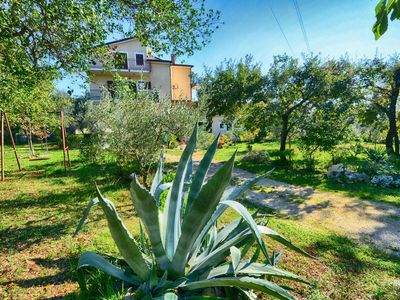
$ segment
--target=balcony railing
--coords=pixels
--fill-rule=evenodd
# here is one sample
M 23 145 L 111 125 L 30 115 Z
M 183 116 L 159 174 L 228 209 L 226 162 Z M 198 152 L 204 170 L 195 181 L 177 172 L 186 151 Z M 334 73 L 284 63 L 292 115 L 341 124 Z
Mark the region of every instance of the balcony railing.
M 136 59 L 132 58 L 128 58 L 127 61 L 127 65 L 125 66 L 124 67 L 122 63 L 122 66 L 116 67 L 105 66 L 100 62 L 96 61 L 92 64 L 90 66 L 90 70 L 93 71 L 98 71 L 127 72 L 133 72 L 150 71 L 150 65 L 145 59 L 144 64 L 145 65 L 137 65 L 136 63 Z

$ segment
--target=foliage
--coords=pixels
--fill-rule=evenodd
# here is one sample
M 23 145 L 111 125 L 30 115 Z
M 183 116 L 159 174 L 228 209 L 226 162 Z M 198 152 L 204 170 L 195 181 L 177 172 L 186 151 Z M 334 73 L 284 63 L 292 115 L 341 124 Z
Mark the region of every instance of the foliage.
M 386 152 L 381 149 L 375 149 L 371 148 L 369 149 L 365 149 L 366 160 L 362 164 L 359 168 L 359 170 L 371 176 L 376 175 L 385 175 L 398 176 L 400 172 L 395 160 L 388 158 Z
M 249 151 L 245 156 L 241 158 L 241 161 L 246 163 L 259 164 L 265 164 L 271 161 L 267 151 Z
M 197 109 L 188 107 L 184 102 L 171 105 L 170 99 L 162 99 L 157 102 L 149 94 L 132 94 L 123 94 L 119 99 L 105 98 L 99 103 L 89 102 L 85 118 L 85 123 L 90 133 L 87 143 L 82 149 L 81 153 L 84 157 L 93 159 L 99 163 L 106 158 L 115 159 L 120 167 L 129 172 L 133 171 L 143 177 L 143 182 L 147 185 L 147 179 L 154 169 L 158 159 L 158 154 L 171 135 L 183 138 L 188 136 L 191 127 L 199 117 Z
M 387 58 L 377 57 L 370 59 L 366 59 L 360 62 L 358 69 L 360 83 L 363 89 L 363 96 L 365 104 L 369 109 L 370 112 L 374 112 L 381 117 L 386 118 L 388 127 L 385 140 L 387 153 L 391 156 L 400 157 L 400 150 L 396 110 L 400 88 L 400 59 L 398 54 L 395 54 Z
M 205 103 L 208 109 L 207 116 L 210 117 L 217 115 L 222 115 L 231 120 L 235 119 L 235 115 L 240 107 L 247 102 L 257 100 L 262 96 L 262 86 L 263 78 L 260 64 L 253 62 L 253 58 L 249 55 L 238 61 L 230 60 L 226 60 L 214 69 L 206 69 L 205 74 L 200 80 L 201 89 L 198 94 L 200 101 Z
M 388 18 L 390 14 L 390 20 L 392 21 L 400 19 L 400 0 L 380 0 L 376 6 L 375 11 L 376 17 L 376 21 L 373 26 L 372 30 L 375 36 L 376 41 L 387 31 L 388 25 Z
M 205 126 L 199 126 L 199 129 L 197 141 L 197 147 L 200 149 L 205 150 L 209 148 L 213 141 L 215 137 L 212 133 L 207 131 L 204 127 Z
M 98 196 L 90 202 L 76 231 L 79 231 L 92 206 L 96 204 L 100 205 L 106 217 L 110 231 L 119 251 L 127 265 L 124 269 L 118 268 L 94 252 L 85 252 L 79 260 L 78 268 L 95 267 L 125 282 L 134 288 L 133 295 L 134 299 L 165 297 L 169 296 L 175 298 L 202 295 L 207 288 L 214 287 L 227 296 L 236 294 L 253 299 L 251 290 L 257 290 L 280 299 L 295 299 L 287 290 L 272 281 L 276 277 L 295 281 L 306 282 L 301 277 L 280 269 L 275 266 L 282 254 L 270 253 L 262 238 L 263 234 L 296 251 L 306 254 L 279 234 L 265 226 L 257 224 L 245 207 L 235 200 L 248 188 L 267 176 L 269 172 L 245 183 L 239 187 L 228 187 L 232 174 L 235 154 L 204 184 L 210 165 L 218 144 L 217 137 L 206 153 L 193 177 L 192 174 L 192 154 L 196 147 L 197 125 L 179 162 L 174 181 L 168 184 L 162 184 L 163 163 L 162 157 L 149 192 L 142 187 L 135 175 L 131 184 L 131 197 L 135 208 L 147 233 L 147 239 L 141 233 L 140 244 L 132 237 L 119 216 L 113 203 L 102 196 L 97 188 Z M 240 214 L 240 218 L 219 229 L 215 223 L 228 207 Z M 169 189 L 168 195 L 163 210 L 159 208 L 161 191 Z M 244 258 L 255 241 L 258 245 L 256 253 L 249 259 Z M 261 253 L 265 258 L 265 263 L 257 263 L 256 260 Z M 227 255 L 231 257 L 230 261 L 225 260 Z M 80 287 L 85 290 L 83 282 Z

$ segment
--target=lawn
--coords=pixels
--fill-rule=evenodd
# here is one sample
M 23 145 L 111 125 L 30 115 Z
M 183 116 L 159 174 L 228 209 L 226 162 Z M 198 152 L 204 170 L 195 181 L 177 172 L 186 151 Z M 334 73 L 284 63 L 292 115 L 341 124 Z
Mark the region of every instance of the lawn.
M 237 148 L 236 166 L 254 173 L 260 174 L 274 168 L 275 170 L 270 177 L 274 179 L 301 186 L 310 186 L 322 191 L 336 192 L 346 196 L 355 197 L 366 200 L 390 203 L 396 205 L 400 205 L 400 189 L 390 188 L 382 188 L 363 183 L 352 184 L 350 183 L 342 183 L 332 180 L 328 180 L 326 174 L 327 170 L 332 163 L 331 156 L 325 152 L 316 152 L 316 167 L 314 171 L 305 170 L 303 157 L 295 142 L 291 144 L 293 151 L 292 163 L 290 167 L 285 166 L 281 166 L 277 163 L 278 157 L 271 157 L 271 162 L 266 164 L 251 164 L 240 160 L 248 151 L 246 143 L 237 143 L 237 144 L 222 148 L 216 153 L 215 160 L 220 161 L 227 161 Z M 341 160 L 346 165 L 355 170 L 362 164 L 365 159 L 365 154 L 361 154 L 356 157 L 351 156 L 351 152 L 350 145 L 343 145 L 342 149 L 349 149 L 346 157 Z M 265 142 L 263 143 L 256 143 L 252 144 L 252 149 L 256 151 L 262 151 L 277 152 L 279 145 L 277 142 Z M 178 155 L 182 152 L 178 150 L 168 150 L 169 154 Z M 366 148 L 371 148 L 376 146 L 371 144 L 362 144 Z M 383 145 L 378 145 L 377 148 L 383 148 Z
M 113 243 L 100 209 L 94 208 L 84 229 L 75 239 L 72 236 L 84 208 L 89 200 L 95 195 L 94 182 L 98 183 L 104 194 L 114 201 L 120 214 L 134 234 L 138 234 L 139 229 L 138 222 L 130 201 L 128 189 L 129 181 L 117 175 L 113 164 L 101 167 L 83 162 L 79 159 L 77 151 L 71 151 L 72 169 L 68 176 L 64 176 L 62 161 L 62 151 L 54 150 L 49 152 L 51 159 L 39 161 L 22 160 L 23 172 L 17 172 L 15 163 L 12 159 L 12 153 L 7 148 L 7 181 L 0 184 L 0 263 L 0 299 L 55 299 L 59 298 L 76 299 L 79 294 L 75 271 L 78 258 L 83 251 L 91 250 L 103 253 L 116 254 L 116 248 Z M 295 284 L 293 293 L 304 299 L 400 299 L 400 259 L 388 256 L 372 248 L 320 228 L 308 227 L 288 217 L 272 213 L 268 225 L 319 258 L 313 260 L 285 250 L 280 266 L 306 277 L 311 282 L 310 286 Z M 93 285 L 91 291 L 93 298 L 116 299 L 116 293 L 113 286 L 105 275 L 97 271 L 89 280 Z M 217 158 L 222 161 L 235 150 L 233 148 L 217 150 Z M 287 181 L 291 177 L 282 170 L 277 170 L 273 177 Z M 222 217 L 226 221 L 237 217 L 231 210 Z M 239 144 L 239 156 L 244 154 L 245 145 Z M 278 251 L 277 245 L 267 240 L 268 245 Z M 322 180 L 316 187 L 323 188 L 324 184 Z M 351 193 L 344 188 L 340 192 Z M 261 144 L 254 147 L 268 147 Z M 297 184 L 296 178 L 290 181 Z M 311 184 L 305 180 L 304 184 Z

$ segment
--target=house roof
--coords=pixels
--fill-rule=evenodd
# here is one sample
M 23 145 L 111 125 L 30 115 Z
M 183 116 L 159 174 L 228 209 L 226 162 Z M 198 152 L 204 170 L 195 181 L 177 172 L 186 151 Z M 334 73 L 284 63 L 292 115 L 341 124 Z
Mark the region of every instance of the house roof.
M 193 67 L 193 65 L 187 64 L 182 64 L 172 63 L 172 61 L 170 60 L 161 59 L 161 58 L 154 56 L 150 57 L 148 57 L 147 60 L 150 61 L 165 63 L 168 63 L 175 66 Z M 127 41 L 137 39 L 134 37 L 129 37 L 125 38 L 109 42 L 105 43 L 103 44 L 105 45 L 111 45 Z
M 123 42 L 136 39 L 137 38 L 132 37 L 129 37 L 125 38 L 109 42 L 104 43 L 104 45 L 110 45 Z

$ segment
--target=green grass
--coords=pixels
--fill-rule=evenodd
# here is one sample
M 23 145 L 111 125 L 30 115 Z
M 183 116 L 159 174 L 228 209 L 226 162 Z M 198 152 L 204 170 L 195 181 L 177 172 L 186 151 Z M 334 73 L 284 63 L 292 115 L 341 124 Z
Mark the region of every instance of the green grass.
M 118 210 L 135 236 L 139 231 L 138 220 L 132 206 L 128 191 L 129 181 L 117 175 L 115 167 L 111 164 L 101 167 L 85 163 L 79 160 L 77 151 L 71 151 L 72 169 L 68 176 L 64 176 L 62 161 L 62 151 L 50 151 L 51 159 L 43 161 L 22 160 L 23 172 L 17 172 L 15 163 L 12 159 L 12 152 L 7 152 L 7 181 L 0 184 L 0 299 L 41 299 L 58 298 L 77 299 L 79 294 L 75 270 L 79 255 L 84 251 L 88 250 L 117 255 L 117 251 L 108 231 L 105 221 L 99 208 L 94 208 L 82 232 L 75 239 L 71 236 L 88 201 L 95 196 L 94 181 L 97 181 L 101 189 L 116 205 Z M 323 229 L 311 227 L 293 219 L 276 215 L 269 219 L 269 226 L 283 234 L 319 258 L 313 260 L 286 250 L 281 261 L 281 266 L 305 277 L 313 283 L 309 286 L 298 284 L 294 285 L 294 293 L 301 299 L 400 299 L 400 260 L 369 247 Z M 100 272 L 92 272 L 89 281 L 92 285 L 91 294 L 93 298 L 117 299 L 116 285 L 109 277 Z M 217 157 L 221 159 L 234 151 L 233 148 L 217 150 Z M 238 216 L 229 210 L 222 218 L 227 222 Z M 276 250 L 280 250 L 277 244 L 267 240 L 269 246 Z M 239 145 L 239 150 L 245 145 Z
M 246 143 L 239 143 L 235 145 L 220 149 L 215 156 L 215 160 L 220 161 L 227 161 L 237 148 L 237 158 L 236 167 L 244 169 L 257 174 L 261 174 L 275 167 L 275 171 L 269 176 L 274 179 L 296 185 L 305 186 L 310 186 L 318 190 L 339 193 L 345 196 L 355 197 L 366 200 L 389 203 L 400 206 L 400 189 L 376 187 L 366 183 L 359 183 L 355 184 L 347 183 L 341 183 L 333 180 L 329 180 L 326 176 L 327 170 L 332 163 L 331 156 L 325 152 L 317 152 L 316 157 L 316 166 L 315 171 L 305 170 L 303 157 L 295 142 L 291 145 L 294 153 L 290 166 L 282 166 L 277 162 L 278 158 L 272 157 L 271 163 L 267 164 L 253 164 L 239 160 L 248 152 Z M 277 151 L 280 145 L 276 142 L 267 142 L 263 143 L 256 143 L 252 144 L 253 150 L 258 151 Z M 365 155 L 361 154 L 356 157 L 348 156 L 341 161 L 354 170 L 365 160 Z M 167 152 L 175 155 L 179 155 L 179 149 L 172 152 Z M 363 147 L 375 147 L 371 144 L 364 144 Z M 350 145 L 343 145 L 342 147 L 350 147 Z M 377 147 L 383 147 L 381 144 Z

